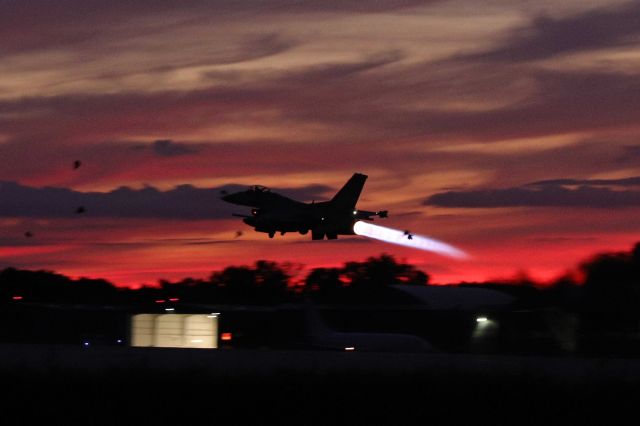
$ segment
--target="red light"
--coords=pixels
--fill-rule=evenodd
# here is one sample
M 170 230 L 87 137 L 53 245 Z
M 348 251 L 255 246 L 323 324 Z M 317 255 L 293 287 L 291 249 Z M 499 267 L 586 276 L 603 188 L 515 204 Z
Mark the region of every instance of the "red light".
M 13 295 L 12 300 L 21 300 L 24 298 L 21 296 L 14 296 Z
M 159 299 L 154 301 L 156 302 L 154 303 L 163 303 L 166 301 L 163 299 Z
M 228 332 L 225 332 L 221 334 L 221 340 L 224 341 L 231 341 L 232 339 L 232 333 Z
M 170 303 L 171 302 L 175 302 L 179 301 L 179 298 L 169 298 Z

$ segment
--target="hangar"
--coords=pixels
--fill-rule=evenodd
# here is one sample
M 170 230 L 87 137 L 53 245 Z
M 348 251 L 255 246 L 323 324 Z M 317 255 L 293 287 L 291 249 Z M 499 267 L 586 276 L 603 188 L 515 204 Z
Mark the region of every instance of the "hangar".
M 146 313 L 133 315 L 131 319 L 131 346 L 138 347 L 164 347 L 187 348 L 218 348 L 218 314 L 152 314 Z

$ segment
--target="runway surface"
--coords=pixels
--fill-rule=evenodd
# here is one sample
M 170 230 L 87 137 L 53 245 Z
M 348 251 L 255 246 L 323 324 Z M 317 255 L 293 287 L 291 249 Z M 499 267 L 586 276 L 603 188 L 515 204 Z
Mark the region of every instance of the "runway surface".
M 418 354 L 300 351 L 176 349 L 113 347 L 91 347 L 3 344 L 0 348 L 0 377 L 8 395 L 3 401 L 6 424 L 25 424 L 29 423 L 101 425 L 110 424 L 301 424 L 325 425 L 342 424 L 469 424 L 469 415 L 472 423 L 521 425 L 534 424 L 573 424 L 587 420 L 615 424 L 617 417 L 635 412 L 640 394 L 640 359 L 528 357 L 454 354 Z

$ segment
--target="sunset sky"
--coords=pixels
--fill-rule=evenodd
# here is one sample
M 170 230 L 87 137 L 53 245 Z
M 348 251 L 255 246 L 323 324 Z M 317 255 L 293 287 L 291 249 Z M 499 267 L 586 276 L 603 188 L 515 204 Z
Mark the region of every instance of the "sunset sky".
M 640 236 L 640 2 L 575 0 L 558 1 L 262 0 L 109 1 L 87 0 L 0 1 L 0 267 L 52 270 L 72 276 L 104 277 L 119 285 L 151 284 L 162 278 L 204 277 L 229 265 L 247 265 L 261 259 L 302 264 L 307 267 L 336 266 L 386 252 L 429 273 L 435 283 L 506 278 L 525 273 L 538 280 L 551 280 L 597 252 L 629 250 Z M 437 238 L 467 251 L 473 258 L 463 261 L 352 236 L 333 241 L 311 241 L 309 234 L 267 238 L 230 215 L 248 210 L 219 200 L 220 191 L 260 184 L 304 201 L 329 199 L 355 171 L 369 175 L 358 208 L 389 211 L 389 218 L 375 222 Z

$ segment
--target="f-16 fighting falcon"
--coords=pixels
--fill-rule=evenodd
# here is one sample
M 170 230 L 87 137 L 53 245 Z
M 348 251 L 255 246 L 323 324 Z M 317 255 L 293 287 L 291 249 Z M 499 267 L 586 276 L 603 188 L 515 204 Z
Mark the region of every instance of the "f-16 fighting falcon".
M 362 220 L 373 221 L 373 216 L 384 218 L 388 216 L 388 211 L 371 211 L 359 210 L 355 207 L 367 178 L 365 174 L 355 173 L 337 193 L 331 200 L 327 201 L 306 203 L 294 200 L 272 191 L 264 186 L 256 185 L 251 187 L 247 190 L 225 195 L 221 197 L 224 201 L 234 204 L 252 207 L 250 215 L 238 214 L 233 215 L 243 218 L 243 222 L 251 226 L 258 232 L 266 232 L 271 239 L 278 231 L 282 236 L 287 232 L 298 232 L 303 235 L 311 231 L 312 240 L 337 239 L 339 235 L 355 235 L 353 227 L 356 222 Z

